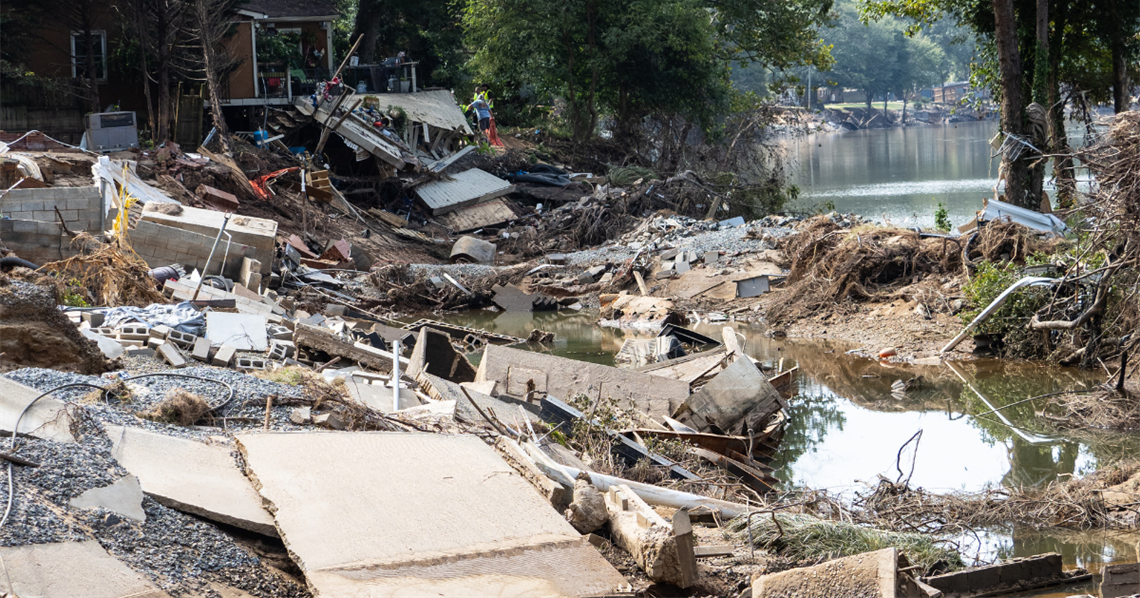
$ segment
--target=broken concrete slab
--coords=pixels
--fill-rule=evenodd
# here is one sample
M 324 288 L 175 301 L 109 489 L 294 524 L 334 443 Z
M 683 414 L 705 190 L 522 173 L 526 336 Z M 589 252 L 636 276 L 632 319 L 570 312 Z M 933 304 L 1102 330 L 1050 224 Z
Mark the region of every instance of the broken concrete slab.
M 425 327 L 420 329 L 417 340 L 406 370 L 407 376 L 414 378 L 422 371 L 432 374 L 457 383 L 475 381 L 476 371 L 464 355 L 457 352 L 451 344 L 449 334 Z
M 501 285 L 497 284 L 492 287 L 494 294 L 492 300 L 496 305 L 507 312 L 530 312 L 534 310 L 534 305 L 535 301 L 539 296 L 528 294 L 517 287 L 513 285 Z
M 238 467 L 229 446 L 209 444 L 147 431 L 139 428 L 106 425 L 105 429 L 113 445 L 112 456 L 125 468 L 138 478 L 144 493 L 165 506 L 269 536 L 277 536 L 272 516 L 264 509 L 260 497 Z
M 464 236 L 459 238 L 453 246 L 450 256 L 451 263 L 463 262 L 489 265 L 495 262 L 497 248 L 495 244 L 470 236 Z
M 128 475 L 107 486 L 88 490 L 70 500 L 69 506 L 82 509 L 100 508 L 137 521 L 146 521 L 146 514 L 142 507 L 143 493 L 138 478 L 133 475 Z
M 307 406 L 305 407 L 294 408 L 291 412 L 290 417 L 290 422 L 300 425 L 312 423 L 311 408 Z
M 238 350 L 266 351 L 268 347 L 267 320 L 265 316 L 248 314 L 215 312 L 209 312 L 206 316 L 207 325 L 206 336 L 213 344 L 220 345 L 228 344 Z
M 472 405 L 472 402 L 487 414 L 489 409 L 513 422 L 515 414 L 524 415 L 534 426 L 542 422 L 540 406 L 507 396 L 494 397 L 474 389 L 467 384 L 460 385 L 422 371 L 416 379 L 432 399 L 439 401 L 456 401 L 456 417 L 469 422 L 480 423 L 486 422 Z M 524 412 L 519 412 L 520 406 Z
M 896 548 L 888 548 L 883 550 L 855 555 L 830 561 L 811 567 L 792 569 L 773 574 L 759 576 L 753 580 L 752 598 L 835 598 L 840 596 L 866 598 L 890 598 L 917 597 L 917 594 L 900 594 L 897 582 L 898 572 L 898 554 Z
M 735 281 L 736 287 L 736 296 L 739 298 L 749 298 L 758 296 L 766 293 L 770 291 L 771 284 L 769 275 L 758 276 Z
M 0 556 L 5 570 L 6 590 L 10 595 L 28 598 L 73 598 L 81 596 L 85 598 L 169 598 L 168 594 L 160 590 L 149 581 L 112 556 L 95 540 L 80 542 L 68 542 L 6 547 L 0 547 Z
M 695 562 L 682 563 L 671 525 L 667 522 L 626 485 L 617 485 L 604 494 L 606 510 L 609 516 L 611 537 L 616 545 L 627 551 L 651 581 L 671 583 L 682 588 L 690 587 L 695 581 Z M 693 561 L 693 555 L 688 553 L 687 559 Z
M 732 435 L 742 435 L 743 429 L 753 432 L 764 429 L 768 419 L 779 410 L 788 408 L 785 401 L 750 358 L 740 358 L 718 374 L 707 384 L 688 398 L 684 405 L 673 414 L 673 418 L 701 432 Z
M 625 579 L 535 491 L 478 437 L 412 433 L 239 433 L 237 440 L 262 496 L 273 504 L 282 537 L 317 596 L 353 597 L 403 595 L 470 596 L 601 595 L 627 588 Z
M 390 372 L 392 368 L 392 354 L 360 343 L 348 343 L 337 338 L 332 332 L 324 328 L 298 323 L 294 332 L 293 341 L 296 347 L 307 347 L 326 353 L 331 356 L 343 358 L 384 373 Z M 400 357 L 402 367 L 408 363 L 408 358 Z
M 393 390 L 389 387 L 380 383 L 370 384 L 363 380 L 350 375 L 345 377 L 345 386 L 350 397 L 372 409 L 384 413 L 389 413 L 393 411 Z M 407 389 L 401 389 L 400 400 L 400 409 L 412 408 L 423 404 L 415 393 Z
M 494 380 L 498 382 L 501 392 L 516 397 L 525 397 L 530 382 L 536 391 L 548 393 L 552 396 L 570 398 L 582 393 L 590 397 L 610 397 L 623 401 L 654 419 L 672 414 L 689 396 L 689 383 L 642 373 L 636 371 L 595 364 L 539 353 L 492 345 L 487 345 L 476 376 L 476 382 Z
M 28 405 L 42 395 L 40 391 L 0 376 L 0 432 L 10 436 L 19 419 L 19 428 L 18 433 L 44 439 L 67 443 L 76 442 L 70 431 L 71 418 L 65 403 L 49 396 L 41 398 L 28 409 Z

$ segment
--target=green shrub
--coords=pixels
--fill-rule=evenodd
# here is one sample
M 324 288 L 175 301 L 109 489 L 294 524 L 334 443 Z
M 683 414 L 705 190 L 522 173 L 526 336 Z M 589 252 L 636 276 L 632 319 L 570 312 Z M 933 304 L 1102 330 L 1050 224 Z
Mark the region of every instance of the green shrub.
M 947 232 L 951 230 L 951 225 L 946 208 L 942 202 L 939 202 L 937 210 L 935 212 L 935 228 L 940 231 Z

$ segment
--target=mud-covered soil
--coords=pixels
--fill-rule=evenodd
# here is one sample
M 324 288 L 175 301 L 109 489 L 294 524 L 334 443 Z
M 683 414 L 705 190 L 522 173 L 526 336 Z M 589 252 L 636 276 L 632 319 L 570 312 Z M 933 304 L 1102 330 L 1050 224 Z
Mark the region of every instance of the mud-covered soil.
M 78 329 L 57 308 L 57 291 L 50 278 L 22 269 L 17 269 L 12 275 L 0 276 L 0 372 L 25 367 L 40 367 L 91 375 L 97 375 L 109 370 L 111 366 L 100 352 L 96 343 L 82 336 Z

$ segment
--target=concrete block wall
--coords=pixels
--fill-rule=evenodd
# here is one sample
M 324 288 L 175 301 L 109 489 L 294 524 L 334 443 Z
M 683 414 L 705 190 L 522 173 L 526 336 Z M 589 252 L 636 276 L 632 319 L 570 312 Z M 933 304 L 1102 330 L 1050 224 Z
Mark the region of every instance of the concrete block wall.
M 177 263 L 182 264 L 188 273 L 195 268 L 203 272 L 215 239 L 215 236 L 208 236 L 185 230 L 159 224 L 146 220 L 140 220 L 134 229 L 130 231 L 129 238 L 132 248 L 153 268 Z M 254 247 L 234 242 L 230 242 L 228 255 L 226 255 L 226 239 L 222 238 L 208 274 L 217 274 L 224 255 L 226 259 L 223 275 L 236 280 L 239 276 L 244 257 L 251 257 L 257 252 Z
M 0 219 L 0 241 L 19 257 L 40 265 L 50 262 L 68 258 L 78 254 L 77 250 L 72 247 L 70 240 L 62 231 L 57 222 L 49 222 L 20 219 Z
M 232 236 L 234 242 L 256 248 L 256 253 L 248 256 L 261 261 L 261 272 L 265 277 L 270 274 L 275 248 L 277 221 L 238 215 L 233 215 L 225 231 Z M 182 206 L 178 214 L 169 214 L 143 209 L 140 222 L 147 221 L 157 224 L 189 231 L 214 238 L 222 224 L 224 216 L 222 212 Z
M 0 199 L 0 208 L 4 216 L 14 219 L 58 223 L 55 209 L 58 209 L 69 229 L 74 232 L 101 232 L 102 199 L 98 188 L 94 186 L 84 187 L 51 187 L 36 189 L 13 189 Z

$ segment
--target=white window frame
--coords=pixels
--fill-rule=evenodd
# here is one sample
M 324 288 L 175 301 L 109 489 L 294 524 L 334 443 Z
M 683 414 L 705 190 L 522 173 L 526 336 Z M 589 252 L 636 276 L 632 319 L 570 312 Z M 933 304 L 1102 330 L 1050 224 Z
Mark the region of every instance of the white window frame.
M 108 74 L 107 35 L 106 30 L 92 30 L 90 34 L 99 36 L 103 59 L 101 71 L 96 78 L 97 82 L 108 82 Z M 72 78 L 77 78 L 79 70 L 76 49 L 77 39 L 85 34 L 81 31 L 72 31 L 70 34 L 71 58 L 71 70 Z

